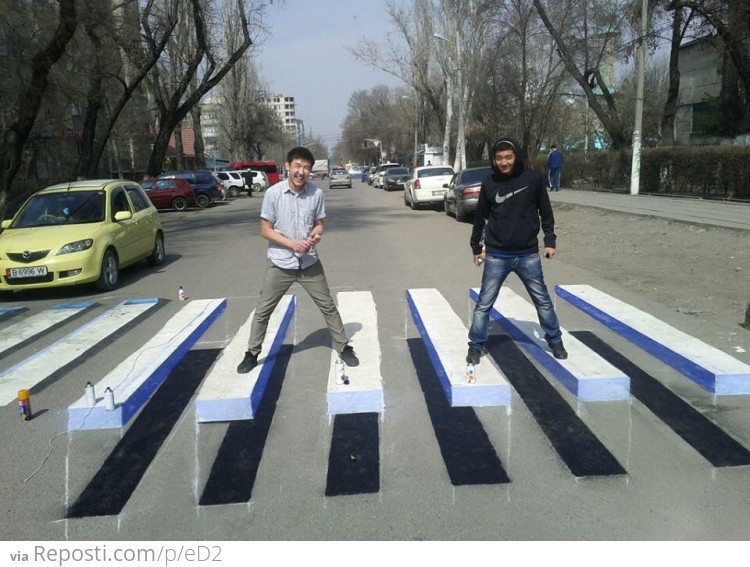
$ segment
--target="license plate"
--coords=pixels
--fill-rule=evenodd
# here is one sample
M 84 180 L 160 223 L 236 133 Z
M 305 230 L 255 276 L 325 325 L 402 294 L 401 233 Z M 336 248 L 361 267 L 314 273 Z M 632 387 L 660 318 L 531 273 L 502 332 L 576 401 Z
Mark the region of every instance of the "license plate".
M 47 270 L 46 266 L 37 266 L 39 267 L 19 268 L 10 268 L 6 270 L 6 277 L 11 278 L 30 278 L 42 276 L 47 276 Z
M 435 196 L 442 196 L 445 194 L 445 190 L 435 190 L 437 191 L 432 191 L 432 195 Z

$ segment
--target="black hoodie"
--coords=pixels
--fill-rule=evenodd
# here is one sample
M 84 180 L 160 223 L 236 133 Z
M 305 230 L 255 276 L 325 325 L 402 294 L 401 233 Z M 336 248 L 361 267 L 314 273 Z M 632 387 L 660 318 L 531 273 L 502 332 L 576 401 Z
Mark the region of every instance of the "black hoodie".
M 516 142 L 508 138 L 503 138 L 493 146 L 491 154 L 491 165 L 494 173 L 483 180 L 480 191 L 470 243 L 474 255 L 480 254 L 482 249 L 481 239 L 484 230 L 484 245 L 488 253 L 496 253 L 518 255 L 538 252 L 538 234 L 541 226 L 544 233 L 544 247 L 556 248 L 556 236 L 554 232 L 554 216 L 543 178 L 539 173 L 525 169 L 524 153 Z M 502 141 L 509 142 L 515 147 L 516 161 L 513 172 L 509 175 L 503 174 L 495 164 L 494 157 L 497 146 Z

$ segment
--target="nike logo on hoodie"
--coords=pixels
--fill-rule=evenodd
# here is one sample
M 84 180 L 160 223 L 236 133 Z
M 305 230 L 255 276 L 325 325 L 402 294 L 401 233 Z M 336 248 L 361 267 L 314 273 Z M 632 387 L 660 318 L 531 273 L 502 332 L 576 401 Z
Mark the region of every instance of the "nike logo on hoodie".
M 509 198 L 517 194 L 526 189 L 530 186 L 527 185 L 515 191 L 506 194 L 502 196 L 498 194 L 496 194 L 496 198 L 495 199 L 498 204 L 502 204 L 504 202 Z

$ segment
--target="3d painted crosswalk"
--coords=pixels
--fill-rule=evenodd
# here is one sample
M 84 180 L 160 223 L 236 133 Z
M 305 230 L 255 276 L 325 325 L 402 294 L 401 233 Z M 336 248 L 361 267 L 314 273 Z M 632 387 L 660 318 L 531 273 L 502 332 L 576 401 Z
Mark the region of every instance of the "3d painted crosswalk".
M 557 295 L 656 357 L 695 382 L 708 391 L 718 395 L 737 395 L 750 393 L 750 366 L 711 346 L 620 300 L 587 285 L 556 286 Z
M 503 287 L 491 312 L 491 316 L 498 321 L 509 335 L 581 401 L 602 401 L 625 400 L 629 398 L 629 377 L 604 360 L 561 327 L 564 343 L 569 354 L 568 359 L 562 360 L 555 359 L 546 343 L 542 329 L 538 322 L 536 311 L 532 304 L 506 287 Z M 475 288 L 470 290 L 470 295 L 474 302 L 478 300 L 479 290 Z
M 491 335 L 474 384 L 466 383 L 465 358 L 468 329 L 438 289 L 407 289 L 404 301 L 419 337 L 405 339 L 452 485 L 512 482 L 472 407 L 485 407 L 510 420 L 511 398 L 520 398 L 573 475 L 582 477 L 628 473 L 585 424 L 567 398 L 550 385 L 559 381 L 579 402 L 631 400 L 631 374 L 639 377 L 633 394 L 714 466 L 735 466 L 750 463 L 750 453 L 714 424 L 707 424 L 696 415 L 688 420 L 696 430 L 709 431 L 716 451 L 685 430 L 687 420 L 675 421 L 648 398 L 654 396 L 650 377 L 618 358 L 611 347 L 603 346 L 590 331 L 563 332 L 569 359 L 556 361 L 547 348 L 531 303 L 504 287 L 491 313 L 508 335 Z M 252 487 L 235 490 L 223 475 L 230 474 L 239 487 L 256 473 L 293 347 L 286 332 L 296 313 L 296 297 L 286 295 L 271 319 L 259 366 L 247 375 L 238 375 L 235 369 L 246 347 L 252 314 L 221 351 L 201 363 L 204 373 L 192 380 L 197 392 L 193 401 L 187 392 L 180 412 L 193 411 L 199 428 L 212 428 L 212 422 L 232 421 L 224 444 L 255 442 L 254 461 L 227 472 L 217 460 L 200 503 L 223 504 L 250 499 Z M 370 291 L 337 293 L 337 300 L 348 335 L 362 363 L 347 370 L 350 385 L 336 384 L 334 372 L 335 351 L 321 350 L 331 361 L 320 396 L 326 396 L 327 416 L 333 415 L 327 496 L 379 491 L 379 420 L 388 420 L 384 400 L 392 377 L 382 374 L 377 299 Z M 68 430 L 132 427 L 175 367 L 227 307 L 225 298 L 187 301 L 145 345 L 96 382 L 97 402 L 89 407 L 84 396 L 68 406 Z M 556 292 L 599 320 L 632 331 L 630 340 L 648 341 L 690 360 L 705 373 L 711 371 L 715 393 L 738 393 L 742 383 L 742 363 L 690 337 L 690 353 L 679 347 L 687 337 L 656 319 L 588 286 L 560 286 Z M 102 340 L 130 330 L 160 303 L 157 299 L 124 301 L 0 374 L 0 404 L 10 404 L 20 387 L 43 387 L 51 375 L 61 378 Z M 22 319 L 0 331 L 0 349 L 13 350 L 38 340 L 50 326 L 75 325 L 74 318 L 95 306 L 88 303 L 68 304 L 38 313 L 13 313 Z M 366 440 L 368 459 L 365 473 L 358 472 L 349 459 Z M 113 389 L 117 408 L 107 410 L 102 396 L 106 387 Z M 689 404 L 665 390 L 657 395 L 672 398 L 671 405 L 689 410 Z M 658 356 L 662 352 L 650 344 L 646 349 Z M 469 296 L 476 301 L 477 289 L 469 289 Z

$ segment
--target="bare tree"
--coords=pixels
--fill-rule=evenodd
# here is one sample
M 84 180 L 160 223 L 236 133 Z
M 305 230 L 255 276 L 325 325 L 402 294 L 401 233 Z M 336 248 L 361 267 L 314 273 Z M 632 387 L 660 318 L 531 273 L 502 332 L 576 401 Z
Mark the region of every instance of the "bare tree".
M 190 12 L 189 18 L 186 22 L 186 33 L 190 40 L 186 50 L 181 51 L 175 46 L 164 63 L 156 66 L 151 73 L 156 105 L 158 112 L 158 125 L 153 148 L 147 168 L 147 174 L 154 175 L 161 173 L 168 143 L 172 133 L 191 110 L 204 96 L 222 80 L 252 44 L 246 12 L 245 0 L 236 0 L 238 19 L 232 22 L 223 22 L 224 25 L 239 26 L 243 40 L 234 50 L 226 53 L 226 59 L 220 60 L 217 47 L 212 40 L 208 26 L 205 0 L 190 0 L 189 6 Z M 168 73 L 165 68 L 172 66 L 173 73 Z M 194 75 L 198 77 L 197 83 L 192 82 Z
M 77 27 L 77 15 L 75 0 L 58 0 L 58 21 L 57 26 L 45 45 L 30 58 L 30 80 L 26 87 L 17 89 L 12 107 L 15 111 L 7 126 L 4 125 L 0 145 L 0 217 L 4 213 L 13 182 L 21 166 L 24 148 L 33 128 L 48 85 L 51 68 L 62 56 Z

